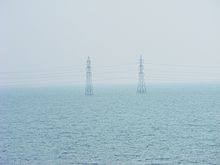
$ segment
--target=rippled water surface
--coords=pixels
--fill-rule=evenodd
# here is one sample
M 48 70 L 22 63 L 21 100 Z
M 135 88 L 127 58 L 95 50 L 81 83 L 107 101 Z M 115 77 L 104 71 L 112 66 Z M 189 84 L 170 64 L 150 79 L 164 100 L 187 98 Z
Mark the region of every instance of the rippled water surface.
M 128 86 L 96 87 L 94 97 L 85 97 L 84 92 L 82 87 L 27 88 L 19 89 L 14 88 L 8 89 L 0 89 L 0 164 L 84 164 L 88 163 L 103 164 L 220 164 L 220 85 L 179 85 L 171 86 L 150 86 L 146 96 L 138 96 L 135 92 L 135 86 Z

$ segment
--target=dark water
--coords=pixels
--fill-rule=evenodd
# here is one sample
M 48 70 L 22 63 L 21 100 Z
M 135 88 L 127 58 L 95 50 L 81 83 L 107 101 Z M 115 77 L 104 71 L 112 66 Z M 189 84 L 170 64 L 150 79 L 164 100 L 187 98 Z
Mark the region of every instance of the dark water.
M 107 164 L 220 164 L 220 85 L 178 85 L 173 86 L 150 86 L 146 96 L 137 96 L 135 92 L 135 86 L 130 86 L 96 87 L 95 94 L 93 97 L 85 97 L 84 92 L 82 87 L 37 88 L 15 89 L 17 88 L 5 89 L 0 89 L 0 164 L 84 164 L 88 163 Z

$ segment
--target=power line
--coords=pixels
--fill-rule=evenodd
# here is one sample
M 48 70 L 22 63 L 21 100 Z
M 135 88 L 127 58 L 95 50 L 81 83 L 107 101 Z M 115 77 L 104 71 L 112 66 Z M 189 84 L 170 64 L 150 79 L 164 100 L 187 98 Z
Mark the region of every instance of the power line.
M 147 63 L 147 77 L 148 81 L 161 80 L 173 81 L 177 80 L 184 81 L 188 79 L 196 80 L 209 81 L 220 81 L 220 74 L 218 69 L 220 66 L 209 66 L 187 65 L 165 64 L 159 64 Z M 84 74 L 82 71 L 82 67 L 73 67 L 74 69 L 49 71 L 49 70 L 30 71 L 26 71 L 0 72 L 1 84 L 5 84 L 10 83 L 14 84 L 25 83 L 33 83 L 32 80 L 36 83 L 53 82 L 57 81 L 62 82 L 69 80 L 71 82 L 75 82 L 82 83 Z M 99 66 L 94 68 L 95 78 L 94 76 L 94 81 L 97 82 L 109 80 L 114 81 L 115 80 L 133 80 L 136 76 L 137 67 L 137 63 L 129 63 L 120 65 L 115 65 Z M 122 75 L 128 74 L 130 77 L 114 77 L 119 74 Z M 168 68 L 164 67 L 163 69 L 157 68 L 159 66 L 168 66 Z M 202 77 L 204 73 L 210 74 L 208 76 Z M 170 66 L 176 68 L 171 70 L 169 68 Z M 75 78 L 79 81 L 75 81 L 71 79 Z M 139 67 L 139 71 L 143 69 Z M 78 71 L 76 68 L 81 68 Z M 197 69 L 192 71 L 192 68 Z M 134 73 L 133 76 L 129 73 Z M 177 68 L 182 70 L 176 70 Z M 97 68 L 101 68 L 101 70 Z M 191 69 L 190 71 L 187 69 Z M 140 79 L 140 74 L 139 77 Z
M 48 72 L 46 73 L 61 72 L 66 72 L 79 69 L 82 71 L 83 69 L 84 71 L 83 67 L 55 67 L 52 69 L 55 69 L 56 71 L 52 71 L 45 69 L 38 69 L 37 71 L 32 70 L 8 71 L 1 71 L 0 74 L 11 74 L 28 73 L 43 73 Z M 220 66 L 215 66 L 197 65 L 191 65 L 173 64 L 165 64 L 151 63 L 147 62 L 149 63 L 144 63 L 148 65 L 159 66 L 175 67 L 179 68 L 177 67 L 183 68 L 181 67 L 188 68 L 194 68 L 211 69 L 220 69 Z M 108 68 L 122 68 L 120 67 L 129 68 L 131 66 L 137 67 L 137 63 L 123 63 L 125 64 L 113 65 L 109 65 L 97 66 L 93 69 L 98 68 L 96 69 L 103 68 L 101 69 Z M 60 69 L 58 70 L 56 70 L 56 69 Z

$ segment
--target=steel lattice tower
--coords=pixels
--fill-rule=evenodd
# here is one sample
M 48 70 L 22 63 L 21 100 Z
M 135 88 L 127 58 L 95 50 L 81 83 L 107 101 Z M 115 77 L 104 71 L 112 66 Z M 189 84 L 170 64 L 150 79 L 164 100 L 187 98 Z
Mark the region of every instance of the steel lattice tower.
M 91 66 L 91 61 L 89 56 L 87 60 L 86 71 L 86 81 L 85 94 L 86 96 L 90 96 L 93 95 L 92 77 Z
M 140 55 L 139 66 L 138 80 L 137 93 L 140 94 L 146 94 L 146 89 L 144 77 L 144 68 L 142 55 L 141 57 Z

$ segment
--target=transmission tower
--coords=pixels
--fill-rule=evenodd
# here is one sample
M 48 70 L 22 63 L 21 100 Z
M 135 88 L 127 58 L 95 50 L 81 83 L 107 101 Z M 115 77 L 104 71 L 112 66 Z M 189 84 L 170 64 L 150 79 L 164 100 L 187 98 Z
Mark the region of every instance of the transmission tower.
M 88 57 L 87 61 L 86 70 L 86 81 L 85 94 L 86 96 L 90 96 L 93 95 L 92 77 L 91 66 L 91 61 L 89 57 Z
M 139 66 L 138 80 L 137 93 L 140 94 L 146 94 L 146 89 L 144 77 L 144 68 L 142 55 L 141 57 L 140 55 Z

